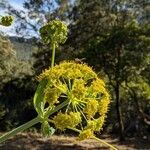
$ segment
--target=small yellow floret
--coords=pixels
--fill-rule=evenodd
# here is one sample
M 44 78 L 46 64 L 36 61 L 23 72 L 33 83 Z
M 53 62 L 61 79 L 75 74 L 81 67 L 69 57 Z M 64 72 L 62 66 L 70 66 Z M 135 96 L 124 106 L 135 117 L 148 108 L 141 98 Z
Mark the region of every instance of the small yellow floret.
M 87 116 L 89 118 L 95 117 L 94 116 L 98 110 L 98 101 L 94 99 L 92 99 L 88 101 L 86 107 L 84 108 L 84 112 Z
M 79 136 L 79 140 L 83 140 L 86 139 L 94 137 L 93 136 L 93 131 L 92 133 L 91 129 L 86 129 L 88 130 L 84 130 L 80 132 Z

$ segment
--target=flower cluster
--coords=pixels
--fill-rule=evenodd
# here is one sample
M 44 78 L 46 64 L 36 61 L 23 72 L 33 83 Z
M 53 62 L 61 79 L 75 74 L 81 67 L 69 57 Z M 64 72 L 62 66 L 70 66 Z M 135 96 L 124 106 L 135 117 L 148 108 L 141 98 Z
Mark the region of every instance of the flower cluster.
M 93 70 L 85 64 L 80 64 L 73 62 L 63 62 L 47 70 L 46 70 L 38 77 L 39 81 L 47 79 L 47 85 L 44 91 L 44 101 L 49 103 L 49 107 L 54 108 L 59 104 L 65 101 L 69 101 L 68 102 L 67 106 L 62 109 L 55 114 L 51 119 L 57 129 L 64 130 L 69 127 L 73 128 L 80 129 L 80 136 L 79 134 L 80 139 L 84 139 L 88 137 L 92 137 L 95 131 L 99 131 L 101 130 L 105 120 L 107 111 L 108 111 L 108 106 L 110 102 L 110 97 L 105 87 L 105 83 L 101 80 Z
M 53 119 L 54 123 L 58 129 L 63 130 L 68 127 L 76 127 L 81 121 L 81 117 L 79 112 L 75 112 L 63 113 L 59 112 Z
M 13 16 L 3 16 L 1 19 L 0 24 L 4 26 L 10 26 L 13 22 L 14 19 Z
M 40 34 L 42 39 L 44 43 L 49 44 L 50 42 L 50 44 L 54 43 L 56 46 L 57 48 L 58 46 L 58 45 L 62 43 L 62 44 L 66 41 L 67 37 L 68 29 L 67 30 L 67 25 L 63 22 L 59 20 L 54 20 L 41 27 L 40 30 Z

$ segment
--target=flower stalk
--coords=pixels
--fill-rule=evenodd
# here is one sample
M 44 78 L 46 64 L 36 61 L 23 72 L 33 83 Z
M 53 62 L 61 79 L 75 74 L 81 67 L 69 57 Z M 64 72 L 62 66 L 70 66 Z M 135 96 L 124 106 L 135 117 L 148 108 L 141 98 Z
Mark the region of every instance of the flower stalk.
M 21 132 L 27 129 L 36 124 L 40 122 L 40 118 L 38 117 L 35 118 L 28 122 L 20 126 L 9 132 L 5 134 L 0 137 L 0 143 L 6 141 L 6 140 L 20 132 Z
M 26 123 L 20 126 L 9 132 L 5 134 L 0 137 L 0 143 L 5 141 L 18 133 L 23 131 L 27 129 L 40 122 L 41 122 L 41 119 L 38 115 L 37 117 Z M 47 115 L 49 115 L 47 116 L 51 115 L 64 107 L 68 104 L 68 101 L 66 101 L 64 102 L 59 105 L 53 110 L 49 111 Z
M 97 138 L 98 137 L 93 136 L 93 140 L 94 139 L 100 142 L 109 147 L 110 147 L 111 150 L 119 150 L 117 148 L 110 144 L 101 139 Z
M 51 64 L 51 68 L 55 67 L 54 66 L 55 58 L 55 43 L 52 43 L 52 53 Z

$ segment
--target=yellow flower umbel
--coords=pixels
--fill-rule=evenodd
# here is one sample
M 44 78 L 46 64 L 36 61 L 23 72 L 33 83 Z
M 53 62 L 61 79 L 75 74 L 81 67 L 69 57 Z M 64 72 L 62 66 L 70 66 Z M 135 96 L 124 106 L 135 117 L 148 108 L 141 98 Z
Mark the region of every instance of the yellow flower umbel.
M 103 80 L 99 79 L 96 73 L 89 67 L 85 64 L 78 64 L 74 62 L 63 62 L 47 70 L 46 70 L 38 77 L 39 81 L 47 80 L 48 83 L 44 91 L 44 103 L 48 103 L 50 108 L 54 108 L 63 102 L 67 100 L 67 106 L 60 110 L 51 118 L 51 122 L 54 124 L 57 129 L 64 130 L 67 128 L 77 128 L 80 133 L 79 138 L 83 139 L 92 137 L 95 131 L 99 131 L 101 130 L 105 120 L 107 111 L 108 110 L 108 106 L 110 102 L 110 97 L 105 87 Z
M 1 18 L 0 25 L 6 26 L 10 26 L 13 22 L 14 19 L 13 16 L 4 16 Z
M 52 50 L 51 66 L 52 67 L 54 66 L 55 58 L 55 48 L 59 46 L 59 44 L 64 44 L 67 39 L 68 30 L 67 25 L 66 23 L 61 21 L 57 19 L 52 21 L 51 21 L 46 24 L 42 27 L 41 27 L 39 31 L 43 42 L 46 44 L 50 44 L 50 46 Z
M 63 22 L 59 20 L 55 20 L 51 21 L 42 27 L 40 29 L 40 34 L 42 39 L 44 43 L 49 44 L 49 43 L 53 44 L 52 43 L 56 45 L 54 46 L 58 47 L 59 44 L 62 43 L 62 44 L 66 41 L 67 37 L 68 30 L 67 27 L 66 23 Z

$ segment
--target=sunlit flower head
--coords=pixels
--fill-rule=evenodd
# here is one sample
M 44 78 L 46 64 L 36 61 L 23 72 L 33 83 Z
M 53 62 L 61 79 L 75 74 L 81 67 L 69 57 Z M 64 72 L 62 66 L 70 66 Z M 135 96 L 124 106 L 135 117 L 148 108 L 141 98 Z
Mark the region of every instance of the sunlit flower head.
M 81 131 L 79 137 L 82 139 L 89 137 L 94 134 L 95 131 L 99 131 L 101 130 L 105 120 L 107 111 L 108 111 L 108 106 L 110 102 L 110 97 L 106 89 L 105 84 L 102 79 L 98 78 L 97 74 L 90 67 L 85 64 L 80 64 L 73 62 L 63 62 L 58 65 L 54 66 L 54 67 L 44 71 L 38 78 L 40 82 L 41 81 L 47 79 L 47 85 L 44 91 L 44 99 L 45 103 L 48 103 L 50 107 L 54 108 L 64 101 L 68 101 L 68 105 L 56 113 L 51 119 L 57 129 L 64 130 L 69 127 L 76 128 Z

